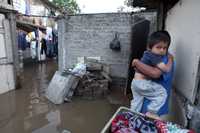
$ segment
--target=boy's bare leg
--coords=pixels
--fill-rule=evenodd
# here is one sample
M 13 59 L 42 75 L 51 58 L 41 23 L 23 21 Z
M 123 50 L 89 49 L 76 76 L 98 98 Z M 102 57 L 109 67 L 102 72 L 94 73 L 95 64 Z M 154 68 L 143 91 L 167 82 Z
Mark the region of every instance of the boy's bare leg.
M 161 120 L 163 120 L 156 114 L 151 112 L 147 112 L 145 115 L 150 118 L 152 119 Z

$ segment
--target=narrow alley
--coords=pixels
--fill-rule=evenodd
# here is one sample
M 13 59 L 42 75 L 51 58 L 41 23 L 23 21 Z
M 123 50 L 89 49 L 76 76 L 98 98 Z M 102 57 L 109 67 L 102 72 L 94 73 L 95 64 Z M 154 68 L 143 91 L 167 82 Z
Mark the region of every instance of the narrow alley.
M 158 133 L 163 131 L 169 133 L 187 133 L 200 133 L 200 27 L 199 29 L 200 16 L 198 12 L 200 5 L 200 0 L 109 0 L 111 1 L 97 0 L 0 0 L 0 121 L 0 133 L 90 133 L 125 132 Z M 139 87 L 135 86 L 135 80 L 152 82 L 151 87 L 144 83 L 147 89 L 143 86 Z M 124 113 L 123 119 L 131 114 L 130 121 L 125 120 L 123 125 L 121 119 L 117 119 Z M 161 104 L 156 108 L 152 106 L 156 101 Z M 159 85 L 158 89 L 152 84 Z M 156 94 L 160 90 L 164 93 Z M 143 88 L 145 93 L 140 93 Z M 146 60 L 146 52 L 149 53 Z M 161 47 L 163 51 L 159 52 Z

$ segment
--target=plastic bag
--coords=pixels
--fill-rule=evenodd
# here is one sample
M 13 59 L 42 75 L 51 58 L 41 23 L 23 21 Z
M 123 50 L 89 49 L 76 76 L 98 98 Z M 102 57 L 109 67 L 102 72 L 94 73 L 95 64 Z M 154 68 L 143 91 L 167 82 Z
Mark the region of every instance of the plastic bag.
M 110 49 L 117 51 L 120 51 L 121 49 L 120 42 L 118 38 L 118 34 L 116 31 L 114 39 L 110 42 Z
M 81 63 L 79 63 L 72 69 L 71 73 L 76 76 L 82 77 L 86 72 L 86 65 Z

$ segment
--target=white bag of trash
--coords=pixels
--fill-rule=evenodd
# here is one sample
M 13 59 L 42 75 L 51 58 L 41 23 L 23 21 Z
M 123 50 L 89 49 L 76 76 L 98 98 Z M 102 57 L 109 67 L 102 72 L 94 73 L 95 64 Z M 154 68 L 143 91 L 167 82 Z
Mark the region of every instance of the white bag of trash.
M 72 69 L 71 73 L 75 75 L 76 76 L 82 77 L 86 72 L 86 65 L 81 63 L 79 63 Z

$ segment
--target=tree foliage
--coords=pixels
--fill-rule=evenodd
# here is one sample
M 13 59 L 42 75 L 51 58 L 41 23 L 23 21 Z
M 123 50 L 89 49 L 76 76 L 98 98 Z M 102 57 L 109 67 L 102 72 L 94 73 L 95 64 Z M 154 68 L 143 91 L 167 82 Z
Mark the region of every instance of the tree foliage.
M 59 7 L 66 12 L 70 14 L 73 14 L 81 12 L 80 11 L 80 9 L 76 1 L 77 0 L 53 0 L 52 2 L 57 6 Z
M 124 4 L 129 7 L 133 5 L 132 4 L 134 0 L 124 0 Z

